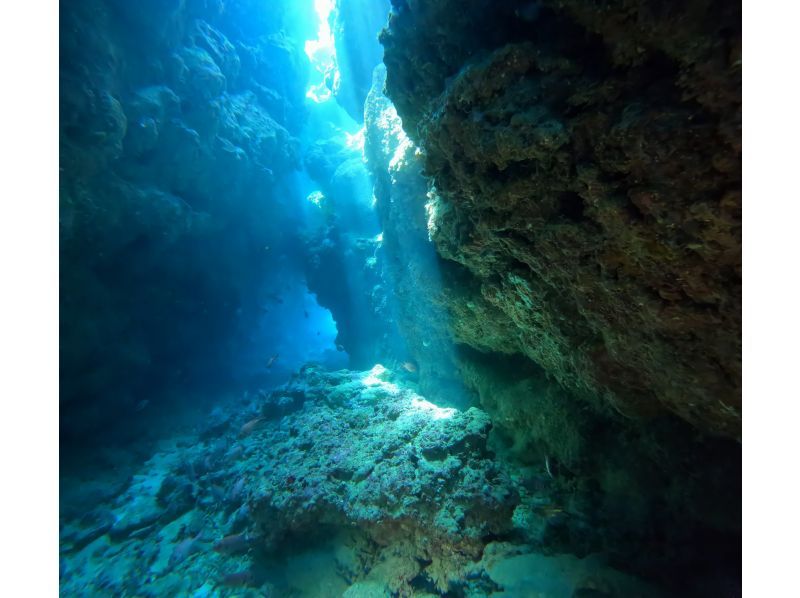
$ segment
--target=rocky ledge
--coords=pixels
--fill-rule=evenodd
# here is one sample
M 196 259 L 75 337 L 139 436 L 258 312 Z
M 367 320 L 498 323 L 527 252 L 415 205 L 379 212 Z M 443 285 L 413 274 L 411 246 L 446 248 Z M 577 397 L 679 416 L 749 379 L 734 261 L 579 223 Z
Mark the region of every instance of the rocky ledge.
M 712 2 L 635 2 L 439 0 L 425 3 L 395 0 L 389 23 L 382 35 L 387 72 L 386 91 L 397 108 L 407 133 L 424 152 L 424 170 L 430 184 L 430 233 L 442 257 L 466 266 L 481 297 L 470 306 L 453 297 L 457 339 L 480 350 L 527 355 L 573 393 L 598 397 L 627 417 L 649 416 L 668 410 L 708 433 L 738 438 L 741 431 L 741 60 L 740 7 Z M 473 310 L 481 310 L 480 327 L 458 325 L 458 320 L 474 321 Z
M 555 488 L 546 477 L 531 478 L 492 454 L 488 441 L 492 425 L 487 415 L 476 407 L 463 411 L 436 406 L 412 390 L 402 376 L 378 365 L 366 372 L 328 371 L 308 365 L 287 385 L 211 412 L 203 428 L 168 442 L 133 476 L 110 492 L 97 492 L 97 505 L 62 505 L 61 590 L 70 595 L 292 596 L 429 596 L 454 591 L 470 596 L 516 596 L 535 591 L 546 597 L 572 596 L 580 588 L 622 595 L 660 595 L 647 585 L 606 565 L 601 558 L 542 553 L 542 538 L 569 517 L 555 503 Z

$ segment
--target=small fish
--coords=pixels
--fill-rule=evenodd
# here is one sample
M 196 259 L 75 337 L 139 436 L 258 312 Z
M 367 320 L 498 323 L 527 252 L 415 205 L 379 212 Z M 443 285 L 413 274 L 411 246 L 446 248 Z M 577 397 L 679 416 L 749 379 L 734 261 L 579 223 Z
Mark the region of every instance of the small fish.
M 280 354 L 276 353 L 269 358 L 266 364 L 267 369 L 270 369 L 277 359 L 278 359 L 279 355 Z
M 557 505 L 553 504 L 546 504 L 534 508 L 534 511 L 541 517 L 548 519 L 552 518 L 564 512 L 563 508 Z
M 136 404 L 135 412 L 139 412 L 143 410 L 149 405 L 149 399 L 145 399 Z
M 242 425 L 239 432 L 239 437 L 242 438 L 248 435 L 254 431 L 259 425 L 263 421 L 263 417 L 258 417 L 249 421 Z
M 173 567 L 184 561 L 196 551 L 198 542 L 202 534 L 202 530 L 194 537 L 190 537 L 183 540 L 176 546 L 171 555 L 169 561 L 169 565 Z
M 309 318 L 309 314 L 307 310 L 304 310 L 304 316 L 306 319 Z
M 245 553 L 250 547 L 252 540 L 244 533 L 229 535 L 223 538 L 216 543 L 213 548 L 215 552 L 231 555 Z
M 255 582 L 255 575 L 249 570 L 238 572 L 225 575 L 222 580 L 222 585 L 229 587 L 240 587 L 253 585 Z
M 407 361 L 402 364 L 402 368 L 408 372 L 413 373 L 417 372 L 418 368 L 417 368 L 416 364 L 410 361 Z

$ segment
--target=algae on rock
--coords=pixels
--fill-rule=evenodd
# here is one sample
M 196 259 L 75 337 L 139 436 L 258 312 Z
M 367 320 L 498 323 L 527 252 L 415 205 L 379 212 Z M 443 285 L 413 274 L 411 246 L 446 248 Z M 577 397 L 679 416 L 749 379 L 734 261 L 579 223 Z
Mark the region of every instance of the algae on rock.
M 432 216 L 433 236 L 440 254 L 467 267 L 509 334 L 494 341 L 500 352 L 510 345 L 541 365 L 564 386 L 578 393 L 600 395 L 626 416 L 650 416 L 666 409 L 707 432 L 737 438 L 740 433 L 741 232 L 740 161 L 740 10 L 704 2 L 659 10 L 649 1 L 598 6 L 582 0 L 543 3 L 533 12 L 523 2 L 452 1 L 409 3 L 398 0 L 382 37 L 388 74 L 386 88 L 412 139 L 424 151 L 426 176 L 434 183 L 440 208 Z
M 200 387 L 228 378 L 235 365 L 227 348 L 246 337 L 245 329 L 261 315 L 257 307 L 259 276 L 268 259 L 263 246 L 276 243 L 282 224 L 291 220 L 292 210 L 280 200 L 290 183 L 289 174 L 300 165 L 295 133 L 302 126 L 306 64 L 301 48 L 279 32 L 294 2 L 273 2 L 259 31 L 245 33 L 232 15 L 255 4 L 247 0 L 222 3 L 145 1 L 134 5 L 117 0 L 80 0 L 62 5 L 60 45 L 60 109 L 61 401 L 70 408 L 62 410 L 61 432 L 64 443 L 78 443 L 99 433 L 136 434 L 117 423 L 142 400 L 190 382 Z

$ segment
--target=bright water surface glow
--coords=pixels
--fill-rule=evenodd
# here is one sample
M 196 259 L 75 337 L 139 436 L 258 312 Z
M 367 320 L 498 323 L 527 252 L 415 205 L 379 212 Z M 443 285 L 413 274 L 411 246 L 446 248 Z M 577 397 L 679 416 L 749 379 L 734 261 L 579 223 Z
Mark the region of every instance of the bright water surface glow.
M 332 98 L 332 90 L 338 84 L 339 74 L 337 66 L 334 36 L 330 26 L 329 18 L 335 7 L 335 0 L 315 0 L 313 5 L 319 21 L 317 38 L 313 40 L 307 40 L 305 44 L 305 52 L 316 72 L 312 74 L 312 80 L 306 93 L 306 97 L 317 103 L 324 103 Z

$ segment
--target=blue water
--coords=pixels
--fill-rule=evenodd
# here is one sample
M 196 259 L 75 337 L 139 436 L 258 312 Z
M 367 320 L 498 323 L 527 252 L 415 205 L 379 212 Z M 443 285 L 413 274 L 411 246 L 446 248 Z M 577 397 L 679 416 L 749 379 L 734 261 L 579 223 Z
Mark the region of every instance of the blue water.
M 610 524 L 592 512 L 605 498 L 568 468 L 567 459 L 495 430 L 487 410 L 507 419 L 523 416 L 501 404 L 511 392 L 531 397 L 560 417 L 566 406 L 541 368 L 518 355 L 488 354 L 456 343 L 459 322 L 443 305 L 477 308 L 450 293 L 459 275 L 442 261 L 431 238 L 436 191 L 423 176 L 421 158 L 384 90 L 385 71 L 378 34 L 390 15 L 390 0 L 72 0 L 61 4 L 60 385 L 60 583 L 62 596 L 472 596 L 661 596 L 657 583 L 602 551 Z M 608 543 L 618 549 L 626 533 L 642 533 L 640 505 L 624 491 L 602 508 L 625 524 Z M 559 444 L 572 441 L 570 422 L 559 423 Z M 536 21 L 540 5 L 523 5 L 526 23 Z

